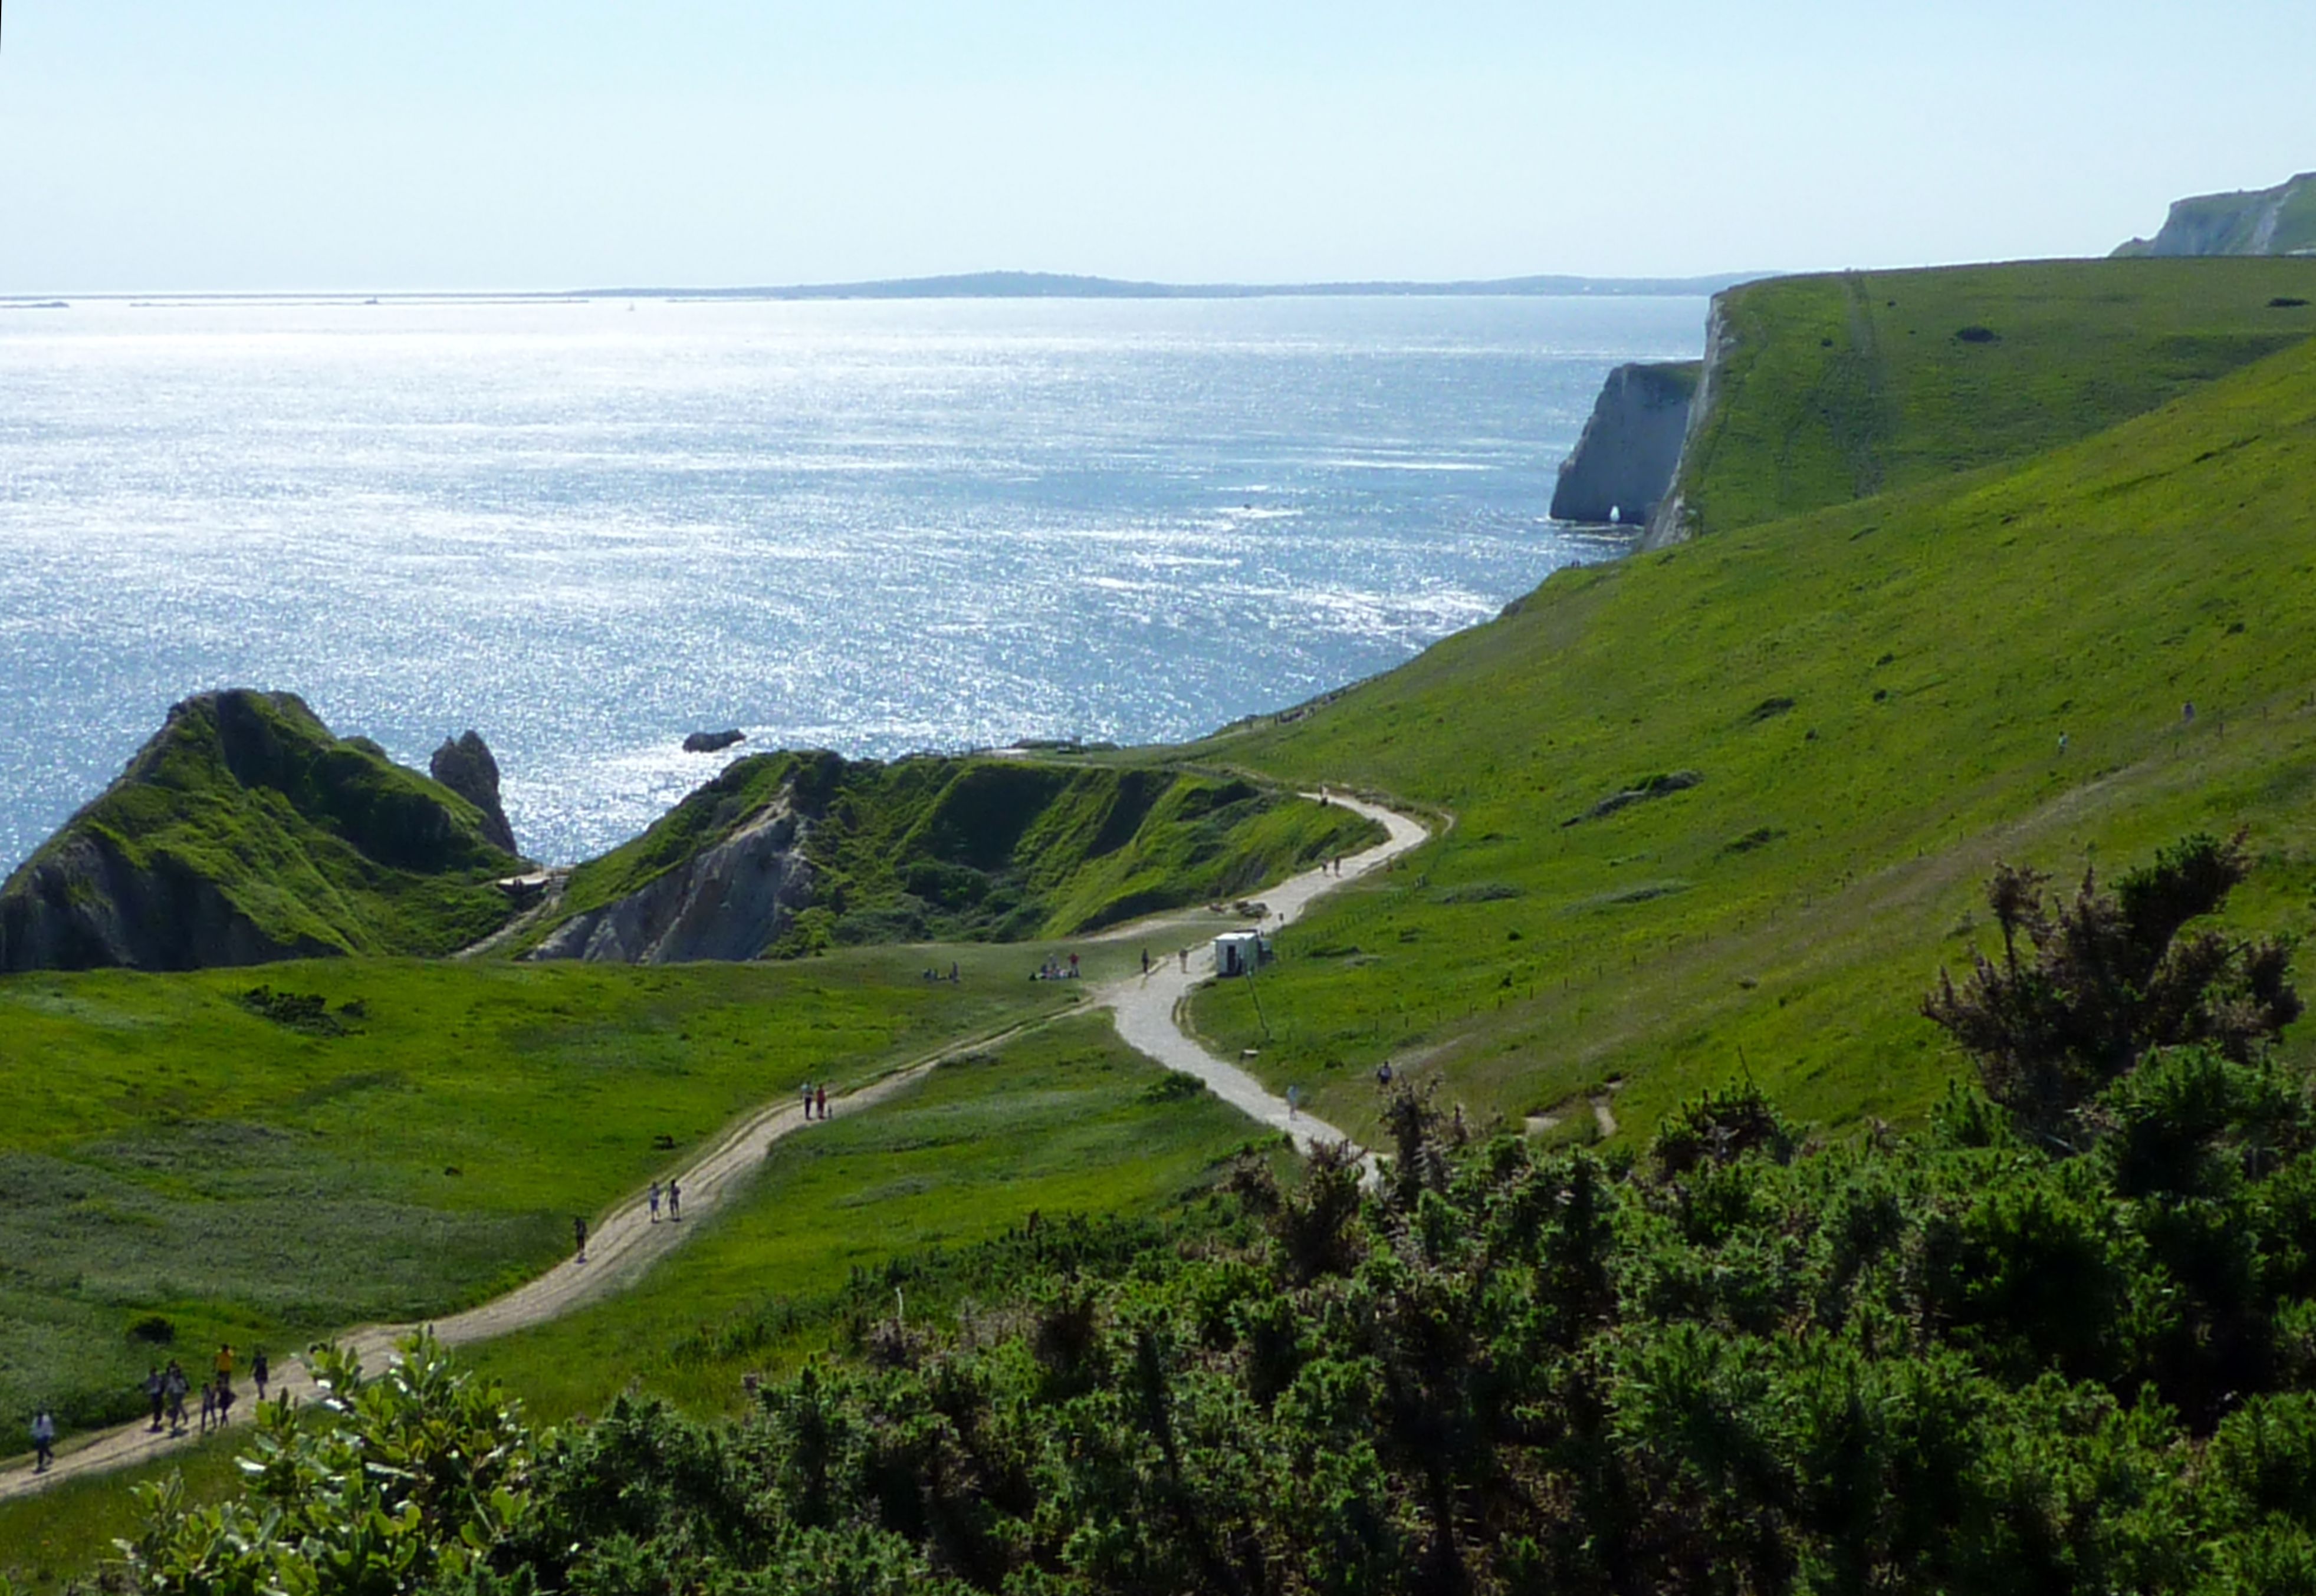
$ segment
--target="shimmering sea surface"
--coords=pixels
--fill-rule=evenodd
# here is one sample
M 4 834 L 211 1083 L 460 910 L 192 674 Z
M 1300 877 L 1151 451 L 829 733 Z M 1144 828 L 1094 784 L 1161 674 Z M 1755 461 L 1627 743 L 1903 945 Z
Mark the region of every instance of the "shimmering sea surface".
M 0 311 L 0 870 L 10 867 L 114 775 L 175 700 L 201 688 L 240 684 L 298 691 L 342 734 L 365 733 L 418 767 L 444 735 L 476 727 L 498 754 L 518 838 L 549 862 L 588 856 L 636 832 L 728 758 L 681 753 L 688 730 L 743 727 L 753 749 L 811 745 L 875 756 L 1062 736 L 1134 741 L 1185 737 L 1381 670 L 1495 611 L 1563 563 L 1613 557 L 1624 545 L 1546 519 L 1552 480 L 1610 365 L 1697 352 L 1706 307 L 1699 299 L 1355 298 L 1221 301 L 75 303 Z

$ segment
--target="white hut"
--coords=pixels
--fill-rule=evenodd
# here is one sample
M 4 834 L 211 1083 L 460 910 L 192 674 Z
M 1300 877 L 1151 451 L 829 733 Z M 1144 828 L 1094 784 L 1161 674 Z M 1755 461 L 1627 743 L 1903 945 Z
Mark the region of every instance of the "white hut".
M 1269 940 L 1257 931 L 1227 932 L 1214 940 L 1215 967 L 1218 976 L 1229 977 L 1251 974 L 1272 956 Z

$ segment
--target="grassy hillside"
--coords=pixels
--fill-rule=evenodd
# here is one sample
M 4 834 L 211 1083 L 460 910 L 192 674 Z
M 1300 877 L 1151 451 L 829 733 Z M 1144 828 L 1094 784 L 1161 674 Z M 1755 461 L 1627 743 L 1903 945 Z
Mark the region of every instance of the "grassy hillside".
M 1207 777 L 1168 769 L 1093 767 L 992 758 L 848 761 L 830 753 L 782 753 L 743 758 L 686 799 L 640 838 L 575 870 L 557 914 L 532 931 L 533 942 L 563 922 L 632 893 L 723 841 L 778 802 L 788 802 L 811 821 L 806 850 L 815 870 L 813 901 L 779 952 L 875 942 L 996 939 L 1070 935 L 1173 906 L 1240 895 L 1322 858 L 1364 846 L 1377 834 L 1368 821 L 1240 779 Z
M 692 1411 L 724 1414 L 743 1405 L 743 1373 L 786 1368 L 820 1349 L 854 1351 L 865 1327 L 892 1312 L 899 1286 L 912 1324 L 953 1326 L 966 1299 L 1000 1297 L 1024 1271 L 1056 1267 L 1071 1257 L 1124 1257 L 1148 1240 L 1144 1221 L 1208 1186 L 1216 1166 L 1249 1142 L 1253 1128 L 1210 1096 L 1170 1088 L 1167 1075 L 1125 1048 L 1102 1017 L 1066 1017 L 941 1069 L 902 1097 L 783 1142 L 737 1205 L 696 1217 L 696 1233 L 634 1289 L 556 1324 L 472 1349 L 465 1360 L 506 1380 L 543 1420 L 595 1408 L 632 1386 L 675 1399 Z M 140 1522 L 129 1485 L 166 1476 L 175 1463 L 71 1485 L 0 1507 L 0 1574 L 38 1592 L 93 1574 L 115 1537 L 132 1535 Z M 236 1482 L 222 1447 L 189 1444 L 179 1456 L 194 1500 L 219 1498 Z M 778 985 L 780 976 L 757 971 L 745 979 Z
M 2271 304 L 2275 299 L 2316 300 L 2316 260 L 2129 260 L 2043 262 L 1780 279 L 1732 290 L 1718 302 L 1727 350 L 1675 483 L 1696 530 L 1716 533 L 1926 483 L 1956 472 L 2019 461 L 2107 429 L 2316 332 L 2316 306 Z
M 922 953 L 848 953 L 795 966 L 487 966 L 344 960 L 276 965 L 262 972 L 274 1001 L 252 1005 L 253 973 L 31 975 L 0 980 L 0 1248 L 9 1288 L 0 1298 L 0 1415 L 49 1400 L 69 1427 L 124 1415 L 165 1326 L 180 1352 L 225 1340 L 283 1349 L 340 1326 L 440 1312 L 485 1297 L 562 1255 L 573 1214 L 592 1214 L 638 1186 L 740 1112 L 811 1079 L 842 1080 L 1012 1017 L 1066 1006 L 1071 996 L 1021 979 L 1023 954 L 963 948 L 960 984 L 922 982 Z
M 2069 873 L 2092 861 L 2127 864 L 2187 830 L 2249 825 L 2260 866 L 2233 910 L 2245 924 L 2305 927 L 2316 862 L 2316 344 L 2302 344 L 2145 417 L 2008 473 L 1992 471 L 1554 578 L 1514 613 L 1292 720 L 1216 740 L 1198 751 L 1290 779 L 1354 783 L 1453 811 L 1455 829 L 1385 876 L 1353 886 L 1289 932 L 1255 1011 L 1243 984 L 1202 998 L 1196 1021 L 1226 1047 L 1258 1046 L 1269 1079 L 1301 1084 L 1338 1123 L 1373 1125 L 1368 1070 L 1381 1058 L 1434 1061 L 1473 1105 L 1517 1115 L 1551 1109 L 1588 1130 L 1594 1094 L 1619 1122 L 1648 1126 L 1684 1095 L 1748 1072 L 1790 1111 L 1813 1120 L 1919 1116 L 1953 1067 L 1915 1006 L 1941 963 L 1961 962 L 1986 935 L 1979 884 L 1998 856 Z
M 707 1414 L 743 1407 L 742 1378 L 831 1347 L 856 1352 L 863 1327 L 895 1313 L 896 1289 L 910 1324 L 955 1325 L 964 1298 L 1003 1292 L 1013 1269 L 1051 1249 L 1091 1245 L 1073 1219 L 1120 1228 L 1207 1187 L 1219 1164 L 1261 1136 L 1242 1115 L 1125 1047 L 1104 1015 L 1072 1016 L 940 1069 L 902 1098 L 781 1142 L 741 1204 L 713 1217 L 636 1289 L 558 1322 L 478 1347 L 468 1360 L 510 1384 L 542 1418 L 587 1410 L 637 1387 Z
M 13 873 L 0 894 L 0 970 L 116 964 L 169 969 L 325 953 L 431 954 L 450 952 L 502 924 L 510 908 L 490 882 L 521 865 L 484 838 L 481 812 L 446 787 L 391 762 L 373 742 L 337 737 L 295 696 L 236 690 L 204 695 L 180 705 L 119 779 Z

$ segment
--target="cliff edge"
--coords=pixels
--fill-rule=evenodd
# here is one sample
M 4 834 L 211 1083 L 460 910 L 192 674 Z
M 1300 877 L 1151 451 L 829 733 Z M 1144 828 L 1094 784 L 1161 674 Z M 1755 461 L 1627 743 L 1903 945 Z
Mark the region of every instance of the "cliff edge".
M 1573 452 L 1561 465 L 1550 510 L 1553 519 L 1576 522 L 1643 524 L 1651 517 L 1672 481 L 1703 367 L 1699 361 L 1620 365 L 1609 372 Z
M 2151 238 L 2133 238 L 2111 252 L 2117 257 L 2316 255 L 2316 173 L 2302 173 L 2270 189 L 2191 196 L 2173 202 L 2161 229 Z
M 170 971 L 343 953 L 430 954 L 450 952 L 503 924 L 512 906 L 493 884 L 521 863 L 485 837 L 485 819 L 474 805 L 440 784 L 395 764 L 368 739 L 340 739 L 296 695 L 236 689 L 204 694 L 178 704 L 120 776 L 0 885 L 0 971 L 117 966 Z

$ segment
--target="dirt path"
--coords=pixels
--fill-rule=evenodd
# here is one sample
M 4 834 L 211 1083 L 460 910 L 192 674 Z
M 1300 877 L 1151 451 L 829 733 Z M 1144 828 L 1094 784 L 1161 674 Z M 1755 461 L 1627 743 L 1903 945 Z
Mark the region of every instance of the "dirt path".
M 569 1258 L 519 1288 L 461 1314 L 427 1322 L 444 1343 L 454 1345 L 485 1340 L 554 1319 L 594 1299 L 628 1286 L 682 1239 L 692 1221 L 710 1214 L 759 1166 L 774 1141 L 806 1129 L 799 1094 L 759 1109 L 732 1128 L 675 1175 L 684 1218 L 652 1221 L 646 1195 L 632 1196 L 590 1229 L 585 1264 Z M 0 1472 L 0 1501 L 22 1496 L 64 1481 L 161 1457 L 184 1441 L 137 1423 L 65 1442 L 51 1470 L 37 1476 L 27 1464 Z M 1052 1017 L 1043 1015 L 942 1048 L 828 1104 L 831 1118 L 865 1110 L 897 1094 L 949 1059 L 990 1046 Z M 374 1370 L 386 1362 L 397 1341 L 422 1327 L 414 1324 L 362 1326 L 335 1338 Z M 316 1388 L 303 1363 L 286 1356 L 277 1361 L 268 1394 L 288 1393 L 295 1401 L 310 1399 Z M 236 1371 L 236 1429 L 248 1421 L 254 1396 L 245 1365 Z M 189 1358 L 187 1374 L 197 1380 L 209 1372 L 206 1358 Z
M 1099 989 L 1095 1000 L 1111 1006 L 1118 1033 L 1129 1045 L 1168 1068 L 1195 1076 L 1219 1097 L 1250 1117 L 1285 1134 L 1306 1155 L 1316 1143 L 1350 1141 L 1347 1134 L 1326 1122 L 1297 1111 L 1242 1067 L 1214 1056 L 1189 1035 L 1182 1026 L 1180 1010 L 1190 989 L 1214 972 L 1211 930 L 1200 934 L 1205 944 L 1190 953 L 1186 971 L 1171 944 L 1147 975 L 1130 976 Z M 1263 892 L 1262 900 L 1270 912 L 1261 927 L 1273 930 L 1299 918 L 1313 902 L 1344 883 L 1381 867 L 1429 838 L 1427 828 L 1411 817 L 1377 805 L 1330 794 L 1328 798 L 1385 826 L 1387 840 L 1341 862 L 1340 875 L 1323 869 L 1304 873 Z M 1151 924 L 1150 934 L 1183 925 L 1177 919 Z
M 552 1320 L 599 1297 L 632 1284 L 761 1164 L 772 1143 L 806 1128 L 799 1098 L 784 1098 L 747 1116 L 676 1174 L 685 1219 L 652 1221 L 645 1196 L 633 1196 L 590 1229 L 586 1263 L 569 1258 L 529 1282 L 472 1309 L 430 1323 L 436 1335 L 450 1346 L 489 1339 Z M 1296 1113 L 1243 1069 L 1212 1056 L 1181 1029 L 1177 1008 L 1189 989 L 1212 972 L 1211 925 L 1163 915 L 1108 935 L 1161 942 L 1170 952 L 1146 976 L 1126 978 L 1096 990 L 1096 1002 L 1112 1007 L 1118 1033 L 1128 1044 L 1171 1068 L 1193 1074 L 1234 1107 L 1288 1136 L 1299 1150 L 1350 1139 L 1326 1122 Z M 1430 836 L 1420 821 L 1380 806 L 1329 794 L 1336 802 L 1385 826 L 1388 840 L 1341 862 L 1340 874 L 1312 869 L 1265 891 L 1266 929 L 1289 924 L 1327 891 L 1386 864 Z M 26 1495 L 52 1485 L 162 1457 L 183 1441 L 136 1423 L 66 1442 L 50 1470 L 37 1476 L 27 1464 L 0 1471 L 0 1501 Z M 993 1044 L 1055 1017 L 1045 1015 L 948 1045 L 829 1104 L 832 1116 L 860 1112 L 889 1098 L 949 1060 Z M 387 1361 L 396 1342 L 422 1327 L 406 1324 L 360 1327 L 336 1338 L 374 1369 Z M 309 1373 L 298 1361 L 284 1357 L 269 1390 L 303 1402 L 316 1393 Z M 1185 971 L 1170 951 L 1193 935 L 1207 944 L 1192 953 Z M 248 1422 L 254 1393 L 241 1370 L 238 1426 Z M 207 1361 L 196 1358 L 186 1372 L 196 1379 L 207 1374 Z

